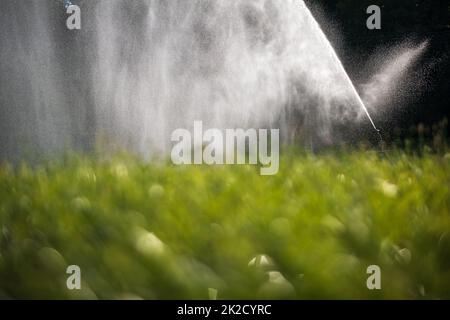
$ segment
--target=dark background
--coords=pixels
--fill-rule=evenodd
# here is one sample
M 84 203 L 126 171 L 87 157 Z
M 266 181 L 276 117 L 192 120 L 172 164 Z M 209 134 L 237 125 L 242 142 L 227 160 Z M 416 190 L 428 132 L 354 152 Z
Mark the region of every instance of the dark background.
M 414 135 L 414 130 L 419 124 L 423 124 L 428 132 L 432 135 L 432 126 L 449 117 L 450 89 L 450 0 L 304 0 L 307 4 L 333 44 L 352 78 L 357 80 L 364 64 L 372 55 L 408 39 L 417 43 L 428 39 L 430 43 L 429 48 L 420 63 L 428 66 L 428 71 L 417 75 L 425 78 L 426 85 L 421 87 L 416 97 L 409 99 L 404 99 L 401 106 L 394 108 L 390 116 L 376 119 L 380 126 L 387 136 L 398 136 L 405 137 Z M 366 11 L 370 5 L 377 5 L 381 8 L 382 20 L 382 30 L 369 30 L 366 26 L 366 21 L 369 16 Z

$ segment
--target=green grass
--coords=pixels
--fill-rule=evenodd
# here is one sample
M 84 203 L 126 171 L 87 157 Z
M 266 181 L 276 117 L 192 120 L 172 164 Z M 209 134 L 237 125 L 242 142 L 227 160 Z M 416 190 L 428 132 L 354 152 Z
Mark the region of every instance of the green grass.
M 387 159 L 369 151 L 345 154 L 320 155 L 292 154 L 283 158 L 278 176 L 260 177 L 258 168 L 249 166 L 206 167 L 202 166 L 175 167 L 169 164 L 149 164 L 128 156 L 121 156 L 108 161 L 79 156 L 72 156 L 31 169 L 27 164 L 14 169 L 4 164 L 0 169 L 0 298 L 83 298 L 208 299 L 212 289 L 217 290 L 219 299 L 303 298 L 450 299 L 450 155 L 427 155 L 419 157 L 395 152 Z M 382 291 L 369 291 L 366 286 L 366 268 L 371 265 L 380 265 L 382 273 Z M 66 288 L 67 265 L 80 265 L 82 272 L 82 291 L 71 291 Z

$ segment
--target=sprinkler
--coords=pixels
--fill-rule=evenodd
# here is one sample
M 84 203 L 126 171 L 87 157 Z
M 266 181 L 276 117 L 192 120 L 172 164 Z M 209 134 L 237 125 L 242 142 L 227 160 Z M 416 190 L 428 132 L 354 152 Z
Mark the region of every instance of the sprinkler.
M 384 154 L 384 140 L 382 136 L 381 130 L 375 125 L 375 123 L 368 110 L 364 103 L 360 97 L 358 93 L 357 94 L 358 98 L 361 105 L 371 124 L 373 128 L 379 137 L 381 150 Z

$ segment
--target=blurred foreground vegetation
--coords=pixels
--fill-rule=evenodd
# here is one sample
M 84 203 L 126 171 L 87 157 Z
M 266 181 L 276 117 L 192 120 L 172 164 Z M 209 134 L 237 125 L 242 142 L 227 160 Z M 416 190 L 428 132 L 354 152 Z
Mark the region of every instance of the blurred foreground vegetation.
M 31 168 L 27 164 L 14 168 L 4 164 L 0 170 L 0 298 L 119 299 L 137 298 L 156 299 L 303 298 L 450 299 L 450 153 L 414 155 L 391 151 L 388 157 L 372 152 L 361 152 L 314 155 L 295 152 L 283 157 L 278 176 L 260 177 L 258 168 L 250 166 L 232 166 L 216 167 L 196 166 L 178 167 L 161 163 L 150 164 L 129 156 L 120 156 L 108 161 L 73 155 L 58 161 Z M 369 291 L 366 286 L 366 268 L 371 265 L 380 265 L 382 272 L 382 291 Z M 80 265 L 82 274 L 82 291 L 66 289 L 67 265 Z

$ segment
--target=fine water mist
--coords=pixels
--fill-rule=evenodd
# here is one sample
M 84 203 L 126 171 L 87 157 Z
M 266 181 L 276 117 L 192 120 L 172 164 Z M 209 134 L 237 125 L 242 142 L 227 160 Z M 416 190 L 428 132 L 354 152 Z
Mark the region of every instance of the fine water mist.
M 351 112 L 364 106 L 334 51 L 303 1 L 244 1 L 188 1 L 153 2 L 139 1 L 131 7 L 127 2 L 99 2 L 96 33 L 99 59 L 95 66 L 96 109 L 100 129 L 145 153 L 151 146 L 164 150 L 174 128 L 190 128 L 195 120 L 201 119 L 208 127 L 220 128 L 277 126 L 286 127 L 285 120 L 294 109 L 305 116 L 304 123 L 317 136 L 329 136 L 332 122 L 352 118 Z
M 374 64 L 379 66 L 367 83 L 362 85 L 361 95 L 367 107 L 373 115 L 378 115 L 387 111 L 388 107 L 397 107 L 398 102 L 403 98 L 408 98 L 404 96 L 414 96 L 423 84 L 418 83 L 417 79 L 412 79 L 409 73 L 413 71 L 413 67 L 426 51 L 429 45 L 429 41 L 425 41 L 418 44 L 407 42 L 401 45 L 388 50 L 389 54 L 384 54 L 382 60 L 378 55 Z
M 233 1 L 179 0 L 123 0 L 71 1 L 82 6 L 82 30 L 70 31 L 65 27 L 66 16 L 63 1 L 51 0 L 30 1 L 3 0 L 0 16 L 0 120 L 2 157 L 18 157 L 29 151 L 49 154 L 67 149 L 88 150 L 99 140 L 104 140 L 144 155 L 166 154 L 170 145 L 170 134 L 177 128 L 191 128 L 195 120 L 202 120 L 206 128 L 280 128 L 286 142 L 296 138 L 307 143 L 325 141 L 332 144 L 338 136 L 333 130 L 334 125 L 360 121 L 361 126 L 375 126 L 363 102 L 330 43 L 304 2 L 299 0 L 237 0 Z M 371 103 L 372 92 L 365 95 Z

